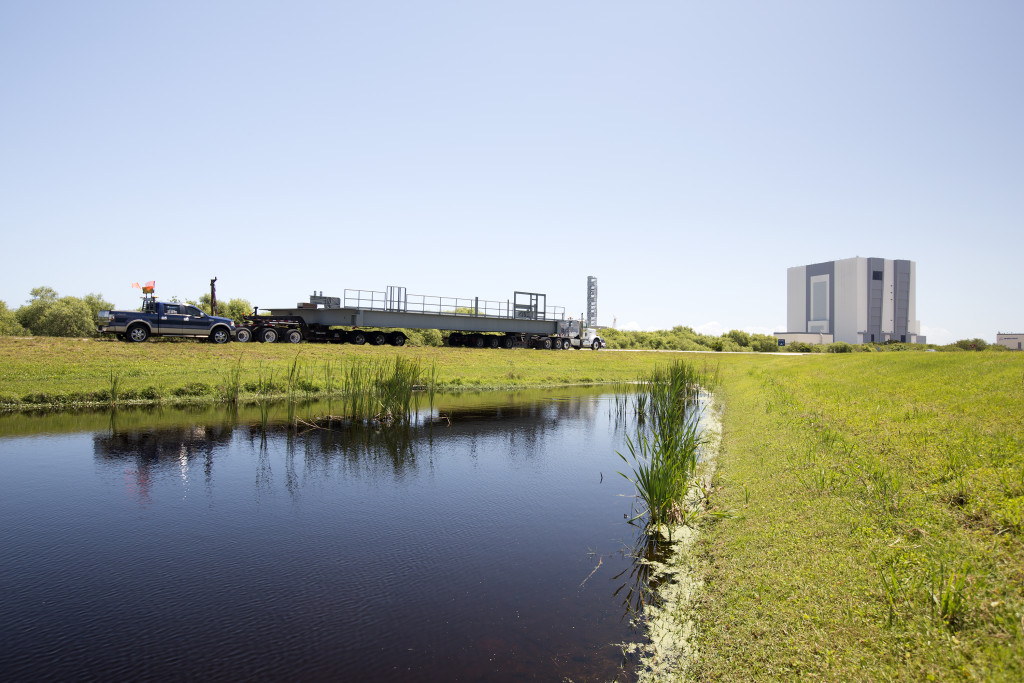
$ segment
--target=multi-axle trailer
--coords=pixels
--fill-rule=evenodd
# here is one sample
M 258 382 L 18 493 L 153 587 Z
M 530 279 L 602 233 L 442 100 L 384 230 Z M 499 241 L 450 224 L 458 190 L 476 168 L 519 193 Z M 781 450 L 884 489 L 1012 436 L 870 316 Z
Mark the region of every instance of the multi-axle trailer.
M 273 308 L 260 315 L 258 309 L 234 333 L 237 342 L 257 341 L 268 343 L 284 341 L 295 343 L 304 341 L 402 346 L 406 341 L 406 335 L 398 329 L 436 329 L 448 333 L 446 343 L 451 346 L 467 346 L 480 348 L 599 349 L 605 345 L 595 330 L 577 320 L 566 318 L 562 307 L 547 307 L 545 294 L 516 292 L 512 300 L 503 302 L 416 295 L 407 295 L 404 287 L 388 287 L 387 291 L 345 290 L 343 298 L 312 295 L 308 303 L 299 303 L 296 308 Z

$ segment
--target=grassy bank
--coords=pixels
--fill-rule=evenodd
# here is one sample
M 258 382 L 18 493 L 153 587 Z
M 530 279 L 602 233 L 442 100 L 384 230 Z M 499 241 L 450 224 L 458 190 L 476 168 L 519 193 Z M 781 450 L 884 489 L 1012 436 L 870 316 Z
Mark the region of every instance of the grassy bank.
M 579 351 L 496 350 L 426 347 L 380 347 L 341 345 L 242 344 L 214 345 L 194 342 L 129 344 L 119 342 L 78 339 L 0 337 L 0 406 L 10 408 L 110 402 L 112 392 L 123 402 L 223 401 L 237 383 L 239 400 L 286 394 L 289 377 L 298 371 L 297 392 L 315 397 L 340 388 L 336 379 L 350 365 L 397 357 L 418 363 L 427 370 L 433 369 L 438 390 L 508 388 L 630 381 L 665 359 L 658 354 Z
M 1024 354 L 926 354 L 922 353 L 804 357 L 793 363 L 767 365 L 750 358 L 723 359 L 719 400 L 723 408 L 724 433 L 719 461 L 718 504 L 735 512 L 734 517 L 709 523 L 702 541 L 706 572 L 700 619 L 701 642 L 695 677 L 701 680 L 787 680 L 795 678 L 842 680 L 1024 680 Z

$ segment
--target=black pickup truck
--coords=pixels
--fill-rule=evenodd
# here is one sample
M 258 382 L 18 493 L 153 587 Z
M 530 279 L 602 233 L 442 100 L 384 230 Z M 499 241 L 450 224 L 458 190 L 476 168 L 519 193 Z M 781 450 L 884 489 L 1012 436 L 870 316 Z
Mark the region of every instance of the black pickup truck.
M 118 338 L 130 342 L 142 342 L 153 336 L 203 337 L 214 343 L 225 343 L 232 340 L 235 325 L 232 319 L 207 315 L 195 306 L 189 304 L 160 302 L 152 298 L 146 298 L 141 311 L 101 311 L 98 316 L 99 320 L 98 329 L 100 333 L 116 334 Z

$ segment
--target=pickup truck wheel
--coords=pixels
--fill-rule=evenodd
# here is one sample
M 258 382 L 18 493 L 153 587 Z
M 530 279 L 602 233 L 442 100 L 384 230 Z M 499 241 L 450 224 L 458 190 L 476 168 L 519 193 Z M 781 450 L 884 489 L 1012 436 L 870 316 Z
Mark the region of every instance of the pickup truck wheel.
M 348 334 L 348 342 L 354 344 L 359 345 L 363 345 L 366 341 L 366 337 L 364 333 L 359 331 L 353 331 Z
M 245 343 L 252 341 L 252 331 L 248 328 L 244 327 L 236 328 L 235 337 L 235 341 Z
M 596 351 L 600 349 L 601 347 L 600 342 L 599 342 L 595 340 L 592 344 L 591 346 L 592 350 Z
M 126 340 L 130 342 L 143 342 L 147 340 L 150 335 L 148 328 L 144 325 L 138 324 L 128 328 L 126 336 Z
M 386 341 L 386 337 L 383 332 L 371 332 L 369 339 L 370 343 L 376 346 L 383 345 Z
M 211 332 L 209 336 L 209 341 L 218 344 L 222 344 L 230 341 L 231 337 L 230 333 L 226 328 L 218 327 Z
M 287 332 L 286 336 L 286 340 L 290 343 L 300 343 L 302 340 L 302 334 L 300 330 L 296 329 L 292 329 Z
M 276 343 L 279 337 L 278 332 L 275 328 L 267 327 L 259 331 L 259 340 L 264 343 Z
M 394 332 L 389 335 L 388 341 L 391 345 L 396 346 L 403 346 L 406 342 L 407 339 L 404 333 L 398 332 Z

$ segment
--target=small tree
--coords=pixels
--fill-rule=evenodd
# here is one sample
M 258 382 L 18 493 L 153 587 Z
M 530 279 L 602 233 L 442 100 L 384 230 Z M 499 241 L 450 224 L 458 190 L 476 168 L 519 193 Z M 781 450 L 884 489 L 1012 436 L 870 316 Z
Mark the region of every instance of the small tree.
M 10 311 L 5 301 L 0 300 L 0 336 L 20 336 L 28 333 L 19 322 L 14 311 Z
M 105 300 L 101 294 L 97 293 L 90 293 L 81 299 L 89 308 L 93 319 L 97 317 L 100 311 L 107 310 L 111 310 L 115 307 L 113 303 Z
M 38 335 L 64 337 L 83 337 L 94 336 L 95 332 L 94 316 L 88 304 L 81 299 L 74 297 L 62 297 L 47 308 L 36 324 L 33 333 Z
M 233 319 L 237 323 L 243 322 L 243 316 L 252 315 L 253 307 L 249 301 L 241 298 L 234 298 L 224 303 L 219 304 L 219 315 Z
M 26 304 L 18 309 L 16 313 L 18 321 L 22 326 L 33 334 L 38 334 L 35 330 L 37 324 L 48 308 L 58 300 L 58 293 L 50 287 L 36 287 L 30 291 L 31 297 Z
M 730 338 L 740 347 L 750 347 L 750 334 L 743 331 L 734 329 L 730 331 L 725 335 L 722 336 Z
M 986 349 L 988 345 L 987 342 L 979 338 L 972 339 L 968 339 L 958 340 L 955 345 L 965 350 L 974 350 L 981 351 Z

